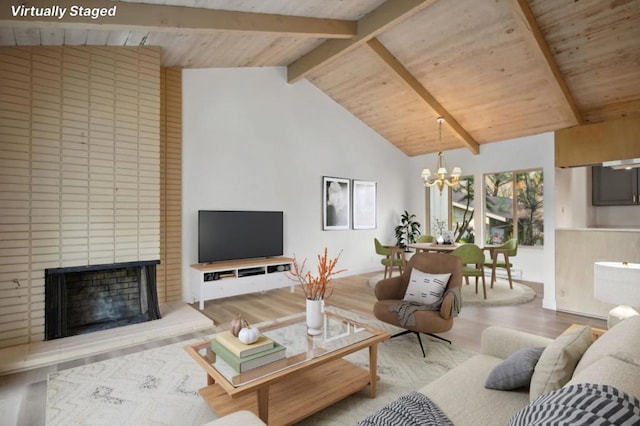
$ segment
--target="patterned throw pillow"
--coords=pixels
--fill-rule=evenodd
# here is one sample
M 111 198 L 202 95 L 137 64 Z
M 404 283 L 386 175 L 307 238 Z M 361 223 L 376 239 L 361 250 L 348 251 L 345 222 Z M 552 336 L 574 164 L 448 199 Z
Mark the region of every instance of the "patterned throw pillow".
M 528 347 L 516 351 L 491 371 L 485 383 L 485 387 L 489 389 L 502 390 L 507 391 L 529 386 L 536 365 L 545 347 Z
M 410 280 L 403 300 L 412 303 L 427 305 L 431 305 L 441 303 L 442 296 L 447 286 L 451 274 L 431 274 L 420 271 L 414 268 L 412 270 Z
M 514 426 L 578 425 L 583 426 L 599 425 L 636 426 L 640 423 L 640 401 L 632 395 L 621 391 L 613 386 L 598 384 L 576 384 L 543 394 L 514 415 L 510 420 L 509 425 Z

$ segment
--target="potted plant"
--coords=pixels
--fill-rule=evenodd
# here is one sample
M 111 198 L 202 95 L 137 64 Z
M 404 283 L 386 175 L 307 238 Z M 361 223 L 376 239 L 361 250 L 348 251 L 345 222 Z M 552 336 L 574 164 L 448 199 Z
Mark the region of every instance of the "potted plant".
M 409 213 L 405 210 L 400 219 L 400 225 L 396 226 L 395 229 L 396 245 L 401 248 L 405 249 L 408 244 L 415 243 L 420 235 L 420 223 L 415 220 L 416 216 Z

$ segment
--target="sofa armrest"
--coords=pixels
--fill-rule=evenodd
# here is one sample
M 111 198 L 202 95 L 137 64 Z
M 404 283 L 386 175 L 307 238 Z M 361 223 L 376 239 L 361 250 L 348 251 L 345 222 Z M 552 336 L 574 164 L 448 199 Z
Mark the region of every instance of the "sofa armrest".
M 402 284 L 402 276 L 396 276 L 386 279 L 384 279 L 378 282 L 375 287 L 375 295 L 378 300 L 403 299 L 405 291 L 406 290 Z
M 541 346 L 545 347 L 553 340 L 548 338 L 500 326 L 491 326 L 484 330 L 481 337 L 481 353 L 487 355 L 500 358 L 505 359 L 510 355 L 520 349 L 528 347 Z
M 450 293 L 446 293 L 443 299 L 440 309 L 440 316 L 444 319 L 446 320 L 452 317 L 454 300 L 454 295 Z

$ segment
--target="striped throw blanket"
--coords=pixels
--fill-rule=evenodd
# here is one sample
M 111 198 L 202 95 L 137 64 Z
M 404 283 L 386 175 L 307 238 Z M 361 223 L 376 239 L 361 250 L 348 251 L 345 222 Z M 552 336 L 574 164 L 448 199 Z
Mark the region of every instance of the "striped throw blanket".
M 400 425 L 407 426 L 448 426 L 453 424 L 431 400 L 423 394 L 416 392 L 411 393 L 400 397 L 381 409 L 376 413 L 358 422 L 356 426 L 396 426 Z

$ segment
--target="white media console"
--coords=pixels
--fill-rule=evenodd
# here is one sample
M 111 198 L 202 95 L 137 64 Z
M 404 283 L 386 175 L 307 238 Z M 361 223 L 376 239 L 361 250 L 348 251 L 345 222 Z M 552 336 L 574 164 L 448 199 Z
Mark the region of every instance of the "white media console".
M 293 258 L 276 257 L 272 258 L 253 259 L 217 262 L 206 264 L 191 264 L 191 291 L 192 299 L 199 301 L 199 310 L 204 309 L 204 301 L 290 286 L 293 293 L 295 283 L 287 277 L 286 272 L 292 268 Z

